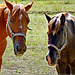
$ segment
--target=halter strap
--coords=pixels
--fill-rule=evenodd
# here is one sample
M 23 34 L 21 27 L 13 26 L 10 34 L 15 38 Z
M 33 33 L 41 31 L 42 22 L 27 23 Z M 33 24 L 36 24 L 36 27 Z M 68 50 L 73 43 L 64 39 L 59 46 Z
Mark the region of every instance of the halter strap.
M 56 46 L 52 44 L 48 44 L 48 47 L 52 47 L 56 49 L 59 56 L 60 58 L 60 54 L 63 49 L 67 46 L 67 43 L 63 44 L 63 45 L 60 49 Z
M 26 38 L 26 37 L 24 33 L 14 33 L 11 28 L 8 21 L 7 20 L 6 31 L 8 35 L 8 31 L 7 27 L 8 27 L 12 38 L 12 41 L 14 37 L 17 36 L 23 36 L 25 40 Z M 8 17 L 9 19 L 9 14 Z

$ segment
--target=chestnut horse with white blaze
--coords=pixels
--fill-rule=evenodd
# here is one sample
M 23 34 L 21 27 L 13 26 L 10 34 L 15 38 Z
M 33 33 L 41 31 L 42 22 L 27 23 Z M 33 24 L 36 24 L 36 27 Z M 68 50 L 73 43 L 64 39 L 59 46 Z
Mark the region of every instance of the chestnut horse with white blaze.
M 23 55 L 26 50 L 26 43 L 25 45 L 26 41 L 26 33 L 28 28 L 29 30 L 28 26 L 29 20 L 30 22 L 27 12 L 32 6 L 33 2 L 32 2 L 26 6 L 24 6 L 20 4 L 13 4 L 5 0 L 5 5 L 2 5 L 1 3 L 0 8 L 0 70 L 1 68 L 2 60 L 2 56 L 6 48 L 7 44 L 6 37 L 8 36 L 12 39 L 14 47 L 14 51 L 15 55 L 20 56 L 18 55 Z
M 48 37 L 48 48 L 49 52 L 47 56 L 46 55 L 46 59 L 48 63 L 50 66 L 54 66 L 56 63 L 56 67 L 58 74 L 59 75 L 63 75 L 61 74 L 66 75 L 64 74 L 68 75 L 72 74 L 74 75 L 75 73 L 75 16 L 74 16 L 69 13 L 63 12 L 65 13 L 60 13 L 56 15 L 51 18 L 46 14 L 45 15 L 48 22 L 48 33 L 47 31 Z

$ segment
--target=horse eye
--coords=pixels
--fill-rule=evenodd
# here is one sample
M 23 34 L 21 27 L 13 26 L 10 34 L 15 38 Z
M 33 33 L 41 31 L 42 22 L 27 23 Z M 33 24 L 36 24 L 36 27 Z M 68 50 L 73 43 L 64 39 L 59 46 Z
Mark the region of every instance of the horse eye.
M 10 22 L 14 23 L 13 22 L 12 19 L 10 17 Z

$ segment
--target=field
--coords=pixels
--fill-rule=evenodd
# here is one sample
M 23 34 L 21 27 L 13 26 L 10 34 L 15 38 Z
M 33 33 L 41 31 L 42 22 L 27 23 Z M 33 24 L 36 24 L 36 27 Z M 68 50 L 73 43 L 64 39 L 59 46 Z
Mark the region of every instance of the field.
M 34 3 L 32 7 L 28 13 L 29 15 L 30 20 L 29 27 L 33 30 L 29 31 L 29 30 L 27 31 L 26 42 L 27 46 L 27 50 L 24 54 L 24 55 L 20 57 L 16 57 L 14 54 L 13 44 L 11 39 L 8 36 L 7 39 L 8 42 L 7 47 L 5 51 L 3 56 L 2 69 L 1 75 L 54 75 L 52 74 L 57 75 L 57 73 L 55 69 L 55 67 L 50 67 L 47 63 L 46 59 L 45 59 L 46 57 L 47 51 L 48 53 L 47 44 L 48 46 L 47 41 L 47 22 L 44 15 L 44 12 L 48 14 L 50 15 L 48 16 L 52 16 L 51 17 L 59 12 L 65 12 L 65 11 L 70 13 L 74 15 L 75 15 L 74 12 L 75 14 L 75 1 L 73 0 L 60 0 L 62 1 L 58 0 L 57 1 L 55 0 L 50 1 L 52 0 L 48 1 L 34 1 Z M 16 3 L 20 3 L 24 5 L 25 5 L 31 2 L 32 1 L 21 1 L 23 2 L 18 2 Z M 3 3 L 5 2 L 0 2 Z

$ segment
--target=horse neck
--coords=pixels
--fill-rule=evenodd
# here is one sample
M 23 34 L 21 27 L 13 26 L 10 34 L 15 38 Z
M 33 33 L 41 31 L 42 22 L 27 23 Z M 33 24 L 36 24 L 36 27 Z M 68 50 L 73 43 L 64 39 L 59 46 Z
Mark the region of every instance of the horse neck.
M 0 10 L 0 44 L 5 38 L 6 40 L 7 35 L 6 30 L 6 26 L 7 20 L 8 12 L 6 7 L 1 7 Z

